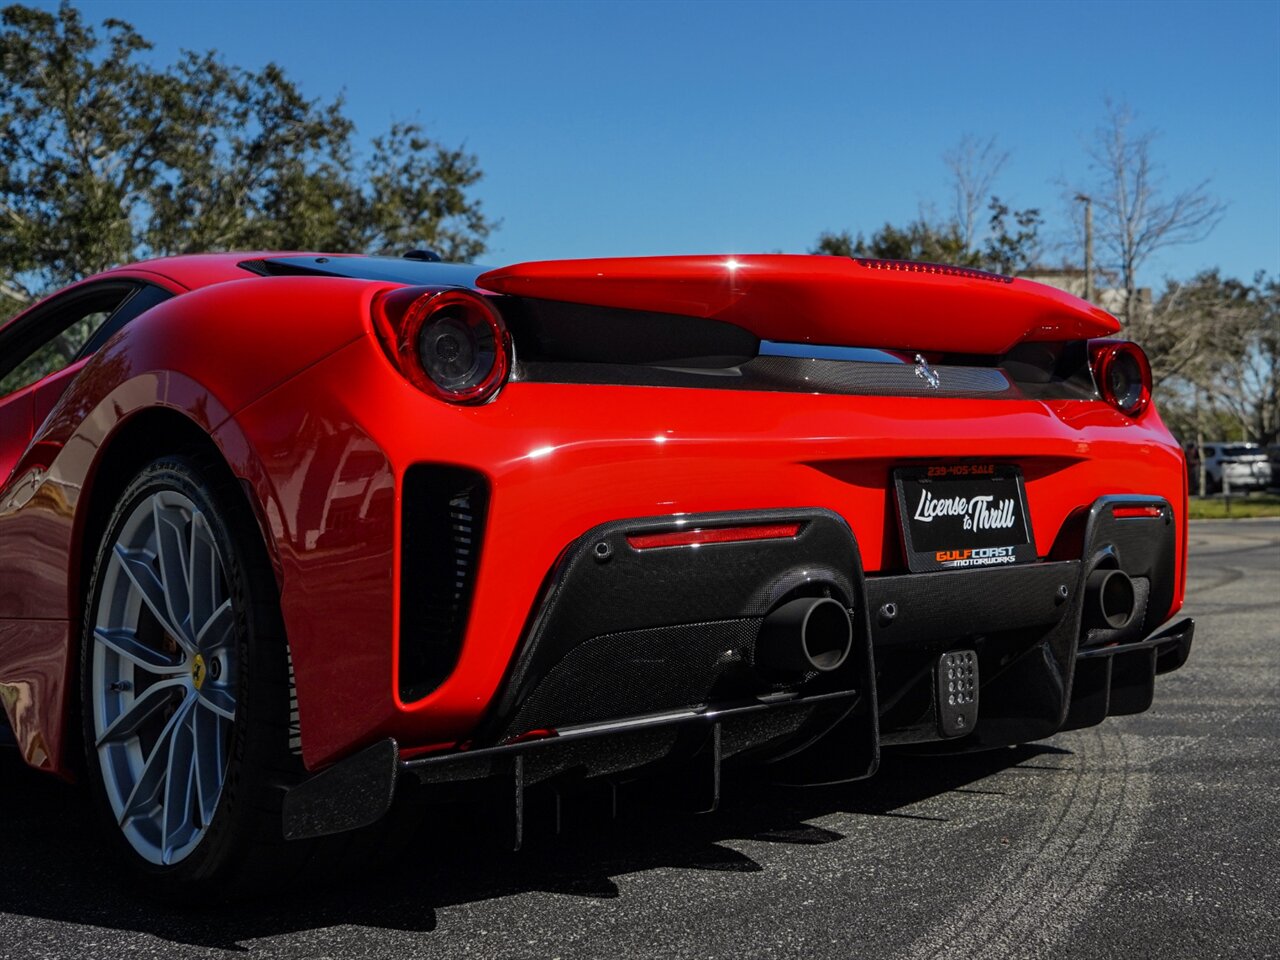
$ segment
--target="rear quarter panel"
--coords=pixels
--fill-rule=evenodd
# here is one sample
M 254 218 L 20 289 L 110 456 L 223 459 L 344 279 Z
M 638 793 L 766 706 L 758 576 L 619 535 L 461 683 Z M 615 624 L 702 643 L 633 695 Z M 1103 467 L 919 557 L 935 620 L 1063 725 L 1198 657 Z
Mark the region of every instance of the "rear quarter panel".
M 233 470 L 241 477 L 258 477 L 252 449 L 227 424 L 232 414 L 313 363 L 365 333 L 375 285 L 339 278 L 249 278 L 196 290 L 163 303 L 134 321 L 83 366 L 40 425 L 0 491 L 0 652 L 0 695 L 28 762 L 55 771 L 65 771 L 63 719 L 66 715 L 81 614 L 80 555 L 97 545 L 80 543 L 96 471 L 117 432 L 137 413 L 158 407 L 179 412 L 220 444 Z

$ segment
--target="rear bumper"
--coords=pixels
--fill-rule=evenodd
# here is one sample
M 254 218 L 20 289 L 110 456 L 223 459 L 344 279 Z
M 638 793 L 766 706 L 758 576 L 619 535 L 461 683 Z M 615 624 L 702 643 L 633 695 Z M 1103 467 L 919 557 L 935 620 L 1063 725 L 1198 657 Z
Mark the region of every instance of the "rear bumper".
M 255 453 L 236 469 L 253 485 L 278 553 L 284 617 L 293 652 L 304 758 L 309 768 L 319 768 L 380 739 L 393 738 L 414 754 L 455 750 L 474 740 L 495 709 L 558 560 L 585 532 L 624 518 L 822 507 L 848 526 L 868 586 L 900 576 L 904 563 L 889 476 L 895 465 L 930 460 L 996 460 L 1021 466 L 1037 554 L 1045 563 L 1081 560 L 1079 520 L 1097 498 L 1110 494 L 1158 496 L 1185 516 L 1185 462 L 1153 410 L 1135 424 L 1104 404 L 1078 401 L 934 400 L 527 383 L 511 383 L 493 404 L 460 408 L 431 400 L 393 374 L 375 345 L 359 340 L 235 415 L 236 425 Z M 490 489 L 484 543 L 460 654 L 447 678 L 423 698 L 407 701 L 399 695 L 403 480 L 412 466 L 426 462 L 447 463 L 482 474 Z M 1163 609 L 1151 614 L 1165 620 L 1181 606 L 1185 523 L 1171 525 L 1174 544 Z
M 713 811 L 720 802 L 721 768 L 727 757 L 725 744 L 743 744 L 775 719 L 832 711 L 838 719 L 803 763 L 777 764 L 773 772 L 787 776 L 807 772 L 811 783 L 855 780 L 871 776 L 879 766 L 879 743 L 874 737 L 874 720 L 858 710 L 862 698 L 854 691 L 814 695 L 789 701 L 680 711 L 617 722 L 566 729 L 559 736 L 419 759 L 403 759 L 397 742 L 390 738 L 377 742 L 292 789 L 285 797 L 283 833 L 288 840 L 342 833 L 375 823 L 388 813 L 404 780 L 422 785 L 484 784 L 508 804 L 507 838 L 517 850 L 523 838 L 525 789 L 564 771 L 590 769 L 605 777 L 635 770 L 639 756 L 658 771 L 683 777 L 686 795 L 699 811 Z M 1094 725 L 1109 716 L 1144 712 L 1150 705 L 1156 675 L 1178 669 L 1189 657 L 1196 624 L 1186 617 L 1143 640 L 1122 646 L 1100 647 L 1082 654 L 1077 662 L 1070 714 L 1062 730 Z
M 916 574 L 867 574 L 855 534 L 841 516 L 822 509 L 749 511 L 610 522 L 589 530 L 566 550 L 543 592 L 499 693 L 469 741 L 472 749 L 632 718 L 748 702 L 776 702 L 841 691 L 865 697 L 875 718 L 877 742 L 902 743 L 945 739 L 935 687 L 935 665 L 948 650 L 972 650 L 981 680 L 978 724 L 963 731 L 966 750 L 1037 740 L 1060 729 L 1069 715 L 1076 655 L 1127 646 L 1155 632 L 1171 604 L 1176 578 L 1176 527 L 1171 506 L 1160 497 L 1105 496 L 1073 517 L 1054 557 L 1036 563 Z M 834 672 L 791 676 L 761 666 L 762 625 L 769 614 L 797 597 L 833 597 L 851 614 L 853 650 L 844 664 Z M 1134 610 L 1119 629 L 1095 623 L 1085 582 L 1098 569 L 1120 570 L 1134 585 Z M 794 537 L 640 550 L 637 538 L 682 528 L 794 528 Z
M 294 789 L 286 806 L 286 833 L 297 838 L 355 828 L 382 816 L 404 776 L 426 784 L 488 782 L 515 798 L 517 844 L 524 789 L 543 780 L 628 777 L 643 771 L 675 773 L 698 792 L 700 807 L 716 806 L 723 762 L 748 761 L 766 765 L 777 780 L 808 783 L 856 780 L 874 774 L 882 745 L 930 742 L 935 750 L 969 751 L 1026 742 L 1150 707 L 1156 675 L 1181 667 L 1189 653 L 1195 626 L 1189 619 L 1157 630 L 1171 599 L 1177 566 L 1176 526 L 1170 505 L 1160 498 L 1125 495 L 1100 498 L 1073 520 L 1074 534 L 1063 542 L 1076 556 L 996 569 L 867 576 L 852 532 L 838 515 L 820 510 L 750 512 L 688 518 L 689 524 L 797 524 L 796 537 L 695 548 L 634 549 L 627 536 L 672 528 L 671 518 L 602 525 L 575 541 L 549 582 L 501 693 L 467 749 L 404 757 L 393 737 L 383 740 Z M 831 596 L 852 611 L 853 652 L 836 671 L 781 677 L 759 667 L 760 624 L 768 612 L 796 595 Z M 1089 574 L 1099 568 L 1121 570 L 1139 585 L 1130 622 L 1119 628 L 1090 626 Z M 976 662 L 976 720 L 959 730 L 948 726 L 940 681 L 957 649 Z M 662 642 L 644 630 L 617 629 L 641 616 L 693 608 L 706 618 L 667 627 Z

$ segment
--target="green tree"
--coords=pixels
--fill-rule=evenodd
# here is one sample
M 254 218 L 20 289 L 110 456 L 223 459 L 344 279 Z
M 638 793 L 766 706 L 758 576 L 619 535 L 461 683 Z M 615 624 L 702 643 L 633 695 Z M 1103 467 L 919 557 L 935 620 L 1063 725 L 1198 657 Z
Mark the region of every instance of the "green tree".
M 857 240 L 847 231 L 841 231 L 837 233 L 824 232 L 819 236 L 815 246 L 808 253 L 822 255 L 844 257 L 855 257 L 855 247 L 863 241 L 860 233 Z
M 1036 262 L 1041 251 L 1039 230 L 1044 221 L 1038 209 L 1013 210 L 989 192 L 1010 156 L 998 148 L 995 137 L 983 139 L 967 135 L 942 158 L 951 174 L 954 209 L 948 218 L 934 219 L 922 214 L 902 227 L 887 223 L 868 237 L 859 232 L 856 236 L 847 231 L 821 233 L 811 253 L 819 254 L 935 262 L 1012 274 L 1026 270 Z M 984 201 L 990 212 L 985 235 L 980 235 L 979 222 Z
M 1169 281 L 1150 311 L 1142 311 L 1124 332 L 1143 346 L 1150 359 L 1164 417 L 1172 430 L 1185 441 L 1235 439 L 1271 443 L 1280 438 L 1280 282 L 1261 273 L 1250 282 L 1223 276 L 1216 270 L 1207 270 L 1186 281 Z
M 1209 386 L 1259 322 L 1257 292 L 1249 283 L 1222 275 L 1214 269 L 1201 272 L 1187 281 L 1169 280 L 1149 311 L 1139 312 L 1134 321 L 1125 331 L 1125 335 L 1141 344 L 1151 361 L 1154 381 L 1157 387 L 1167 381 L 1181 381 Z
M 848 231 L 822 234 L 812 252 L 822 254 L 936 262 L 978 266 L 977 256 L 966 251 L 958 227 L 953 224 L 937 226 L 921 218 L 901 228 L 888 223 L 868 237 L 859 232 L 854 238 Z
M 1264 444 L 1280 441 L 1280 281 L 1260 273 L 1248 287 L 1248 306 L 1240 312 L 1235 324 L 1224 331 L 1227 348 L 1224 360 L 1215 372 L 1216 401 L 1229 412 L 1240 427 L 1241 435 L 1246 439 Z
M 995 197 L 991 197 L 990 231 L 981 250 L 967 248 L 961 224 L 954 220 L 935 223 L 921 217 L 901 227 L 887 223 L 868 237 L 859 232 L 855 237 L 847 231 L 822 233 L 811 252 L 819 254 L 933 262 L 984 269 L 1004 273 L 1018 273 L 1035 263 L 1039 249 L 1038 230 L 1043 221 L 1037 209 L 1013 211 Z
M 988 206 L 991 213 L 989 221 L 989 233 L 983 249 L 982 262 L 986 268 L 1002 274 L 1014 275 L 1024 272 L 1038 261 L 1041 251 L 1038 231 L 1043 224 L 1043 218 L 1037 208 L 1013 210 L 993 195 Z
M 307 97 L 274 63 L 255 73 L 223 62 L 215 53 L 184 52 L 175 64 L 154 68 L 144 60 L 151 45 L 128 23 L 108 18 L 96 30 L 67 2 L 53 12 L 14 4 L 0 12 L 0 313 L 20 308 L 50 289 L 121 262 L 149 256 L 231 249 L 312 249 L 395 253 L 412 246 L 431 246 L 448 259 L 471 259 L 481 254 L 494 226 L 470 191 L 482 177 L 475 155 L 434 142 L 414 123 L 396 123 L 362 154 L 353 145 L 355 129 L 340 99 L 326 104 Z

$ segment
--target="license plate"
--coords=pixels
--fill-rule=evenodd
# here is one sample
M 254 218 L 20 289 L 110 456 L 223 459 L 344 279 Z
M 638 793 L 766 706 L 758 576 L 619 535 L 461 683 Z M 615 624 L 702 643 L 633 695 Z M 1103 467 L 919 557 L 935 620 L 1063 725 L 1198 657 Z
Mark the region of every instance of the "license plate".
M 1010 464 L 954 463 L 901 467 L 893 472 L 908 568 L 913 572 L 997 567 L 1037 560 L 1020 468 Z

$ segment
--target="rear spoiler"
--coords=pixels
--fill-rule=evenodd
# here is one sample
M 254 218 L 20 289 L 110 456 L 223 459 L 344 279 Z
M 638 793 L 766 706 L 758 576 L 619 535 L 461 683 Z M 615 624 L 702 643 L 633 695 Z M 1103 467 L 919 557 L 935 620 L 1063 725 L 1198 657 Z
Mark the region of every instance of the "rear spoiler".
M 739 326 L 763 340 L 965 354 L 1003 354 L 1020 342 L 1077 340 L 1115 335 L 1121 325 L 1108 312 L 1067 293 L 1041 284 L 965 268 L 903 261 L 796 255 L 747 255 L 620 258 L 528 262 L 494 269 L 479 276 L 475 284 L 482 290 L 519 297 L 712 319 Z

